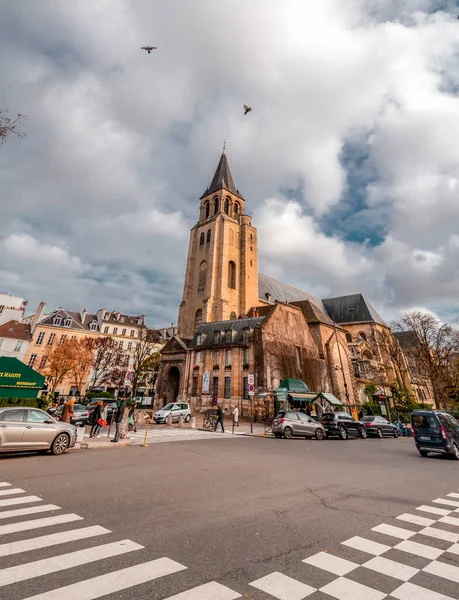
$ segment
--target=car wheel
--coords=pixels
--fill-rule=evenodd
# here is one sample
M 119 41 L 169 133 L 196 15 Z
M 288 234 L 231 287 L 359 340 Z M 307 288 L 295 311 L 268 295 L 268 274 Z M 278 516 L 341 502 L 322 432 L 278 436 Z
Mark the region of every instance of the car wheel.
M 394 430 L 393 434 L 394 438 L 398 438 L 399 436 L 399 432 L 398 430 L 394 428 Z
M 60 433 L 54 440 L 51 446 L 51 451 L 53 455 L 60 455 L 64 453 L 68 448 L 70 441 L 70 439 L 68 435 L 64 433 Z
M 85 427 L 85 423 L 84 422 L 80 422 L 79 425 L 81 427 Z
M 319 428 L 318 427 L 315 431 L 315 438 L 318 440 L 323 440 L 325 436 L 323 430 Z
M 359 434 L 362 439 L 366 439 L 367 437 L 367 431 L 365 427 L 361 426 L 359 429 Z
M 452 456 L 454 460 L 459 460 L 459 449 L 457 445 L 455 444 L 454 443 L 452 449 L 453 453 Z
M 419 452 L 422 457 L 426 457 L 428 456 L 428 452 L 421 450 L 419 450 Z
M 188 413 L 185 417 L 184 421 L 187 423 L 190 422 L 191 418 L 191 415 L 189 414 Z
M 377 437 L 379 438 L 383 438 L 383 433 L 381 429 L 379 427 L 377 430 Z
M 338 434 L 340 439 L 342 440 L 346 440 L 348 437 L 347 431 L 344 427 L 340 427 L 339 430 L 339 434 Z
M 291 428 L 290 427 L 286 427 L 284 430 L 284 437 L 287 439 L 291 439 L 293 435 L 293 432 Z

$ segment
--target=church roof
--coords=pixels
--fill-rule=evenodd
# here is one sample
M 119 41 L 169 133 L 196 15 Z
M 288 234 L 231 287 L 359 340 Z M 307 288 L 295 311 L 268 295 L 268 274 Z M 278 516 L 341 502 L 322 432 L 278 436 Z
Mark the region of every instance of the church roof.
M 302 311 L 305 318 L 308 323 L 321 323 L 332 326 L 335 326 L 335 324 L 331 318 L 321 310 L 310 300 L 300 301 L 291 303 L 300 308 Z
M 222 153 L 222 154 L 212 181 L 209 187 L 204 194 L 204 196 L 217 191 L 223 188 L 239 196 L 241 195 L 236 188 L 225 152 Z
M 230 344 L 226 343 L 223 336 L 220 343 L 215 343 L 214 338 L 214 334 L 217 330 L 223 333 L 228 330 L 232 330 L 234 332 L 231 344 L 238 344 L 243 342 L 243 333 L 244 329 L 254 329 L 262 324 L 266 317 L 252 317 L 250 318 L 204 323 L 200 325 L 193 339 L 189 345 L 190 348 L 216 346 L 230 346 Z M 199 347 L 197 343 L 197 338 L 199 334 L 204 334 L 205 338 Z
M 327 312 L 321 300 L 304 291 L 274 279 L 263 274 L 259 273 L 258 279 L 259 297 L 261 301 L 274 303 L 275 301 L 292 303 L 300 301 L 309 300 L 313 303 L 323 312 Z
M 361 293 L 343 296 L 323 299 L 323 303 L 326 309 L 327 314 L 337 323 L 348 324 L 366 322 L 375 322 L 387 326 L 382 318 L 372 306 L 363 296 Z

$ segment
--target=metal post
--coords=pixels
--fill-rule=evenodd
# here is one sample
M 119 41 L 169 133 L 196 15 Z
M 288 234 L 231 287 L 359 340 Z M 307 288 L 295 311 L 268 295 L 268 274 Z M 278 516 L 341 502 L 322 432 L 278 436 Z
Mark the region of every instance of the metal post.
M 253 397 L 254 396 L 250 397 L 250 427 L 251 435 L 253 432 Z
M 145 431 L 144 444 L 143 442 L 142 447 L 146 447 L 148 446 L 147 442 L 147 438 L 148 430 L 149 419 L 146 419 L 146 427 Z

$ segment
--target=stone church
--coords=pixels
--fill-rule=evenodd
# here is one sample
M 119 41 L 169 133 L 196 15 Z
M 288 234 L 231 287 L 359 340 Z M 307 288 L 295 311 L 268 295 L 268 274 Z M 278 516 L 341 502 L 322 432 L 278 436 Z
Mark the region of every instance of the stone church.
M 313 397 L 320 392 L 349 408 L 354 408 L 366 401 L 365 386 L 371 382 L 377 384 L 379 394 L 390 395 L 390 382 L 400 380 L 412 390 L 409 373 L 403 358 L 398 365 L 384 340 L 394 340 L 389 328 L 368 301 L 360 294 L 321 299 L 258 272 L 258 235 L 251 218 L 246 212 L 245 199 L 234 183 L 227 157 L 223 152 L 211 183 L 200 199 L 198 221 L 191 231 L 182 302 L 179 311 L 177 335 L 163 347 L 158 386 L 159 401 L 187 400 L 196 410 L 208 406 L 217 398 L 221 406 L 239 405 L 243 413 L 247 411 L 249 373 L 255 376 L 255 402 L 273 394 L 284 378 L 298 378 L 306 383 Z

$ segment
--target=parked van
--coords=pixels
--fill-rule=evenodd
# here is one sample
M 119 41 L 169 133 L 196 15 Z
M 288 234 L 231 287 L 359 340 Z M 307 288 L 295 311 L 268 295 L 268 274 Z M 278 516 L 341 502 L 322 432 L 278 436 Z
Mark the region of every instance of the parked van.
M 437 453 L 449 455 L 456 460 L 459 460 L 459 423 L 449 414 L 443 411 L 429 410 L 418 410 L 411 413 L 411 423 L 414 433 L 415 444 L 421 456 L 427 457 L 428 453 Z

